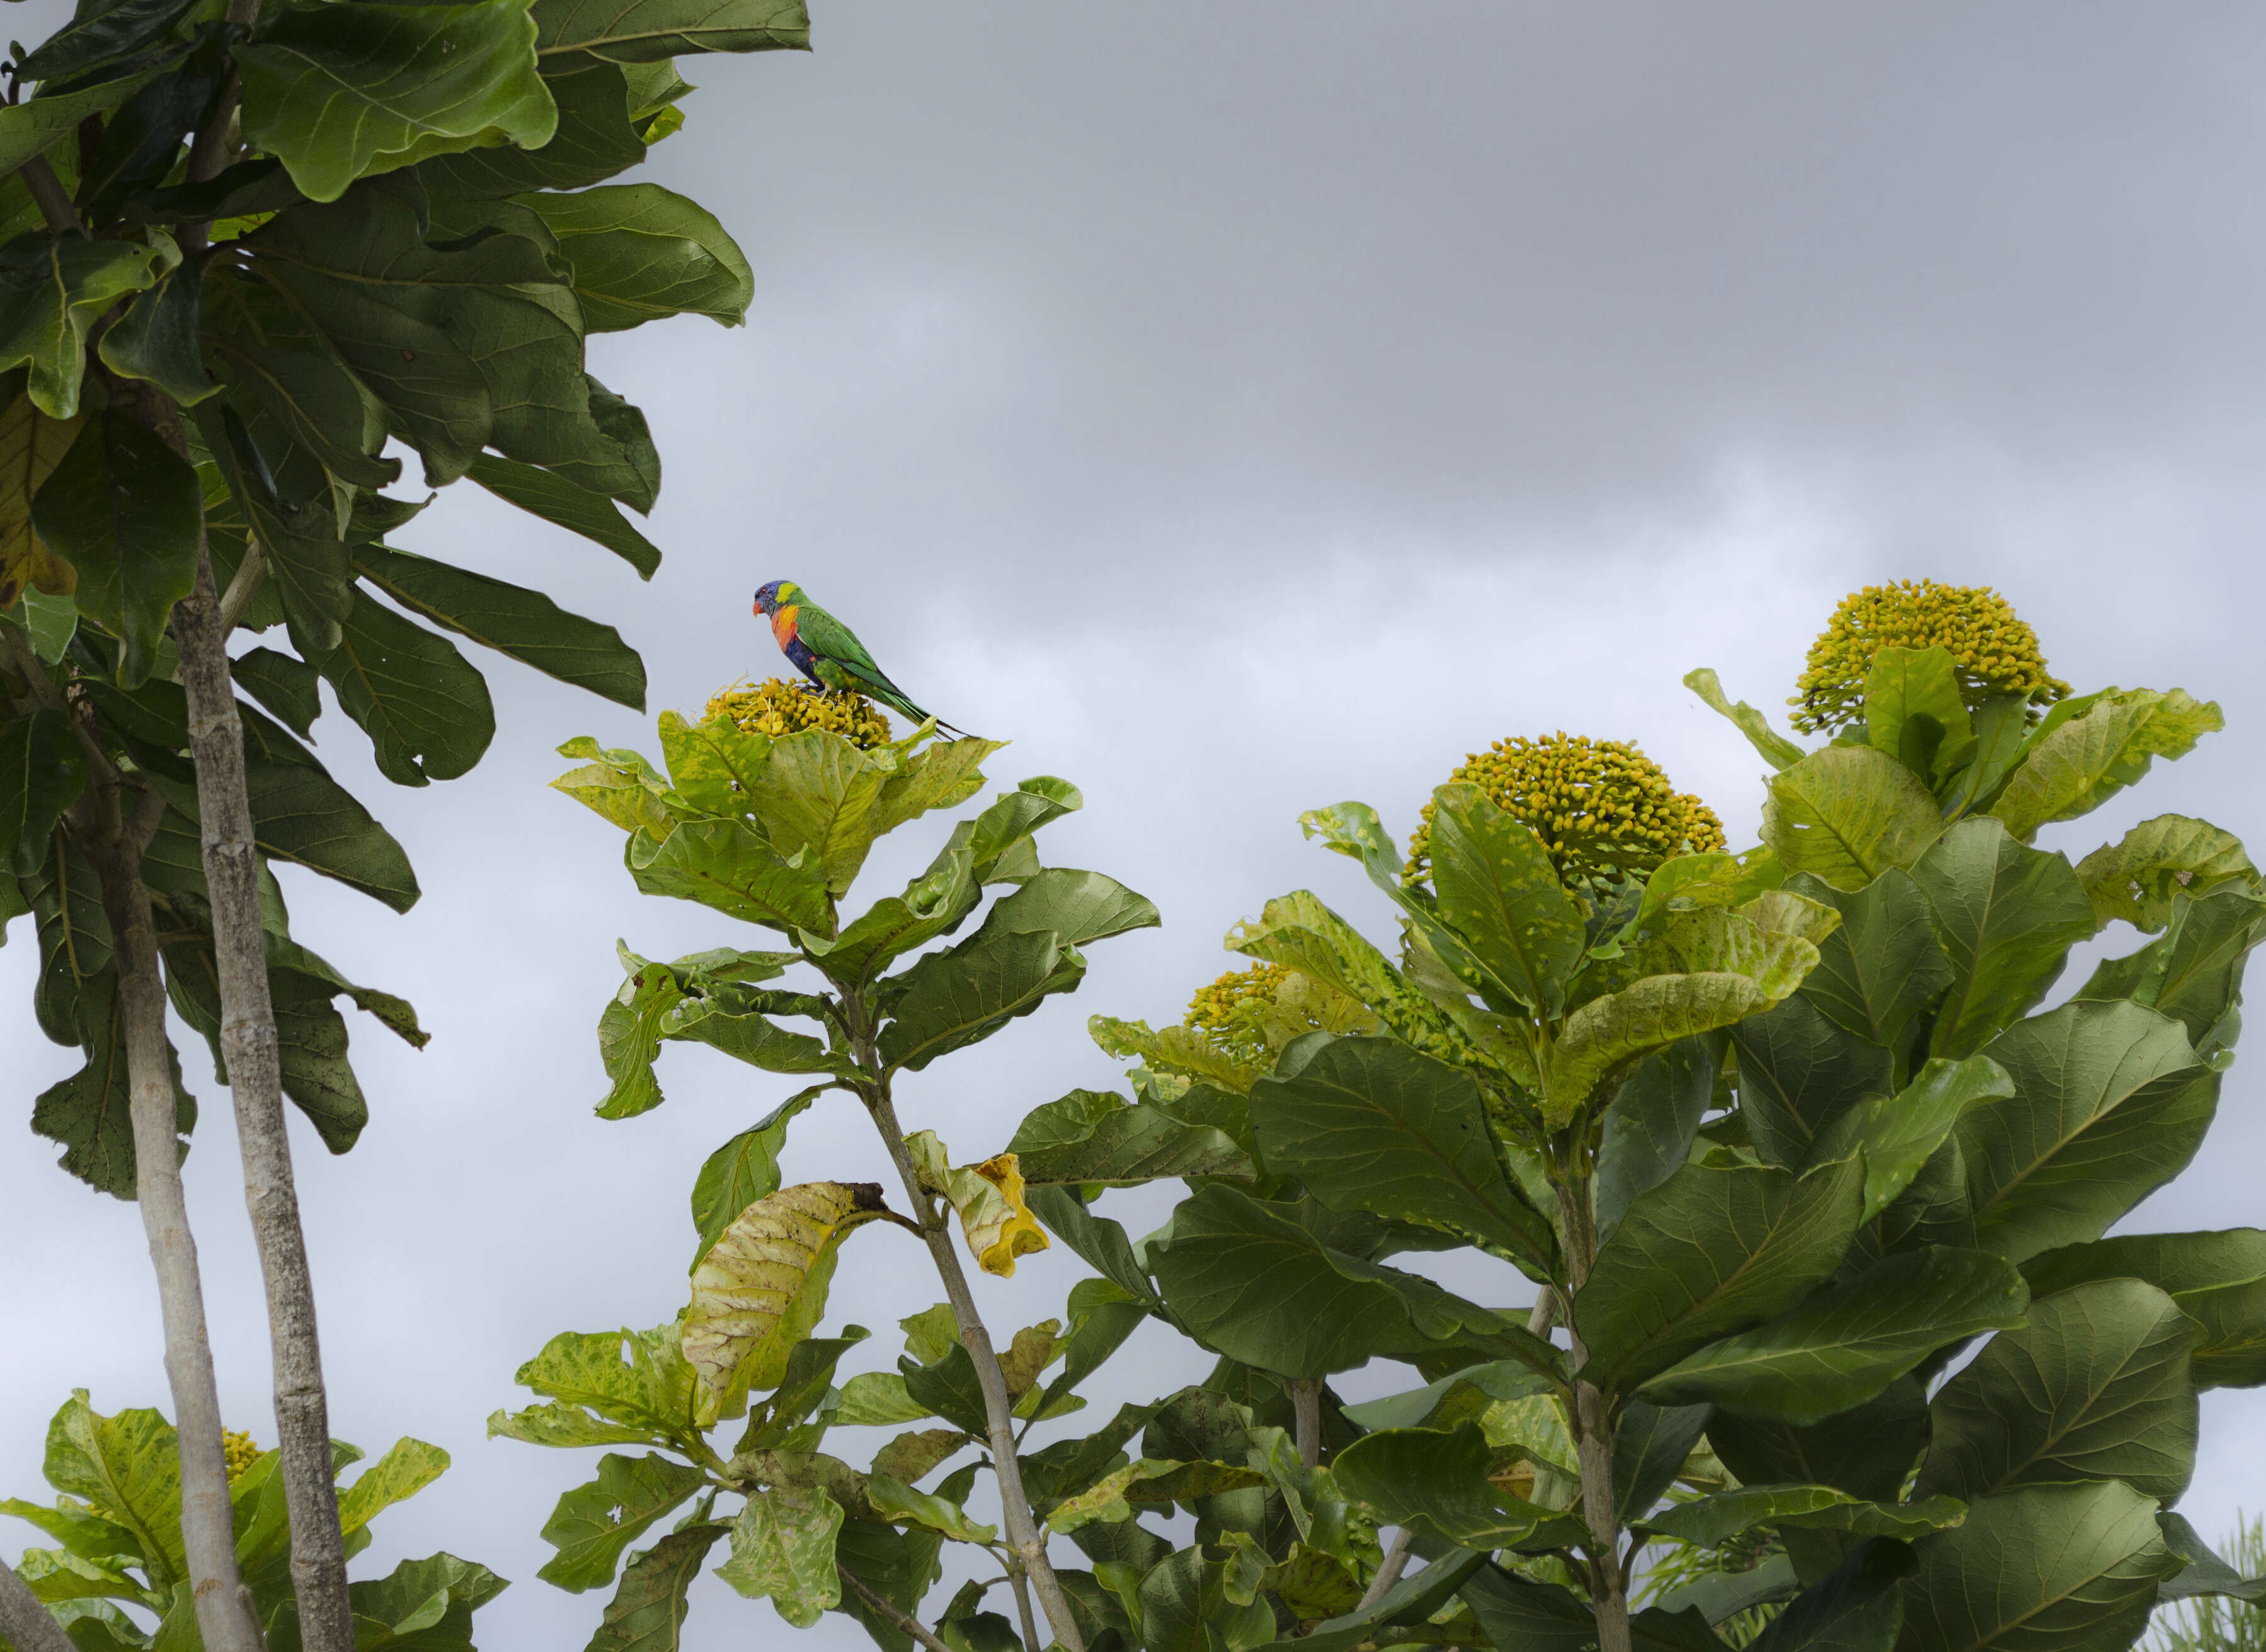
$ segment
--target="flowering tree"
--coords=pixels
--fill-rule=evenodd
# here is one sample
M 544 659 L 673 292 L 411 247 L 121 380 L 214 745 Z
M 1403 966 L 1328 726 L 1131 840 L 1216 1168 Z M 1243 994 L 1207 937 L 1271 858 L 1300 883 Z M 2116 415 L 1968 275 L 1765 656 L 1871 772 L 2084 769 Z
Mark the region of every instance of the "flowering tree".
M 1076 983 L 1086 940 L 1154 915 L 1107 880 L 1040 870 L 1021 833 L 1069 800 L 1059 782 L 1027 782 L 960 827 L 927 874 L 853 920 L 834 908 L 875 832 L 910 816 L 890 796 L 961 800 L 989 742 L 883 742 L 856 705 L 769 688 L 662 727 L 666 775 L 632 754 L 569 747 L 589 764 L 559 783 L 623 827 L 634 879 L 773 926 L 789 950 L 639 960 L 601 1024 L 616 1115 L 653 1106 L 659 1042 L 687 1038 L 816 1082 L 713 1157 L 693 1191 L 702 1247 L 686 1309 L 651 1332 L 560 1337 L 520 1373 L 547 1402 L 491 1425 L 550 1445 L 647 1443 L 658 1455 L 608 1458 L 546 1527 L 567 1587 L 609 1580 L 634 1538 L 687 1500 L 693 1516 L 630 1563 L 593 1647 L 670 1644 L 685 1582 L 727 1533 L 727 1578 L 801 1625 L 840 1609 L 888 1648 L 1354 1650 L 1404 1644 L 1892 1648 L 2130 1646 L 2160 1600 L 2259 1592 L 2170 1511 L 2193 1469 L 2199 1389 L 2264 1380 L 2266 1245 L 2252 1232 L 2102 1237 L 2197 1152 L 2232 1056 L 2244 957 L 2266 932 L 2266 892 L 2237 840 L 2208 822 L 2161 815 L 2072 863 L 2030 842 L 2190 749 L 2219 713 L 2177 690 L 2072 692 L 2047 674 L 2035 636 L 1991 593 L 1920 583 L 1852 596 L 1813 652 L 1797 700 L 1806 749 L 1698 671 L 1691 685 L 1743 728 L 1773 770 L 1760 845 L 1733 853 L 1713 814 L 1627 744 L 1564 737 L 1499 742 L 1433 793 L 1406 853 L 1363 804 L 1313 811 L 1308 833 L 1365 867 L 1400 932 L 1389 954 L 1308 892 L 1279 896 L 1228 940 L 1256 962 L 1202 990 L 1180 1026 L 1094 1018 L 1103 1047 L 1136 1061 L 1129 1095 L 1078 1091 L 1033 1111 L 1003 1151 L 968 1163 L 889 1111 L 891 1074 Z M 910 1320 L 896 1371 L 837 1375 L 864 1332 L 821 1333 L 834 1248 L 853 1227 L 895 1223 L 918 1232 L 954 1300 Z M 1217 1357 L 1206 1381 L 1042 1446 L 1029 1438 L 1135 1325 L 1153 1319 Z M 954 1284 L 951 1212 L 973 1257 L 1001 1273 L 1048 1229 L 1097 1275 L 1000 1356 Z M 787 1122 L 827 1089 L 857 1095 L 892 1146 L 910 1216 L 872 1187 L 778 1184 Z M 990 1548 L 1047 1612 L 987 1612 L 980 1583 L 927 1610 L 942 1543 Z M 1471 1300 L 1392 1263 L 1396 1254 L 1458 1249 L 1498 1266 L 1512 1308 Z M 1096 1208 L 1108 1188 L 1162 1178 L 1190 1188 L 1165 1227 L 1137 1241 Z M 2150 938 L 2044 1010 L 2071 947 L 2120 920 Z M 1414 1365 L 1424 1386 L 1348 1407 L 1330 1379 L 1379 1358 Z M 863 1471 L 823 1450 L 841 1430 L 924 1423 L 887 1440 Z M 1015 885 L 968 938 L 948 943 L 990 877 Z M 998 1488 L 1005 1538 L 968 1507 L 984 1466 Z M 706 1435 L 745 1405 L 748 1429 L 728 1456 Z M 1195 1518 L 1180 1544 L 1146 1517 L 1178 1507 Z M 794 968 L 815 972 L 817 992 L 754 983 Z

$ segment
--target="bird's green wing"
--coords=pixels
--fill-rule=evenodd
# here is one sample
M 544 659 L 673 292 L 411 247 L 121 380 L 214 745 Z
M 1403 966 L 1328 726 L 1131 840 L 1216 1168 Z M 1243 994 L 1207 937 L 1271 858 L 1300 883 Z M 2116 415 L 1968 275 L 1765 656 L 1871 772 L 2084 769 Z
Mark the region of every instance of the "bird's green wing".
M 855 634 L 826 610 L 807 601 L 798 602 L 795 619 L 796 635 L 815 653 L 864 673 L 881 678 L 881 669 Z
M 799 639 L 822 659 L 832 662 L 844 672 L 868 683 L 882 699 L 910 716 L 925 717 L 925 713 L 917 712 L 898 687 L 883 672 L 852 632 L 824 609 L 806 602 L 800 604 L 795 624 Z

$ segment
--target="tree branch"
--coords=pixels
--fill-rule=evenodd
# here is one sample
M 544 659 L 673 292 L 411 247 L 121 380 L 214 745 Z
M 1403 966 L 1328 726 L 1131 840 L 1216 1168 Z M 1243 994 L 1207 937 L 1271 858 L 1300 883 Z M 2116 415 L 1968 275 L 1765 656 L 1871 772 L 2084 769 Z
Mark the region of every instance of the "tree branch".
M 1294 1414 L 1296 1448 L 1303 1466 L 1310 1470 L 1319 1467 L 1321 1450 L 1322 1415 L 1320 1379 L 1292 1379 L 1290 1386 Z
M 43 152 L 23 163 L 19 172 L 50 230 L 56 233 L 77 232 L 84 236 L 84 230 L 79 215 Z
M 977 1310 L 947 1226 L 936 1217 L 903 1144 L 903 1134 L 859 1006 L 850 1004 L 852 1020 L 859 1027 L 855 1046 L 860 1065 L 874 1078 L 874 1085 L 863 1097 L 914 1209 L 924 1211 L 923 1235 L 955 1316 L 962 1344 L 971 1357 L 985 1401 L 989 1440 L 1009 1544 L 1036 1590 L 1055 1637 L 1070 1652 L 1085 1652 L 1084 1641 L 1050 1562 L 1022 1482 L 1016 1450 L 1015 1421 L 995 1349 Z
M 874 1612 L 911 1637 L 929 1652 L 954 1652 L 951 1648 L 910 1614 L 874 1590 L 854 1574 L 837 1561 L 837 1569 L 840 1580 Z M 64 1652 L 70 1652 L 66 1642 Z
M 263 583 L 267 567 L 264 552 L 256 539 L 248 539 L 245 552 L 220 602 L 218 628 L 223 639 L 230 635 Z
M 1377 1604 L 1399 1582 L 1404 1572 L 1412 1551 L 1414 1534 L 1411 1527 L 1400 1527 L 1377 1572 L 1357 1605 L 1356 1612 L 1367 1611 Z
M 18 1652 L 77 1652 L 62 1627 L 13 1569 L 0 1561 L 0 1637 L 13 1644 Z

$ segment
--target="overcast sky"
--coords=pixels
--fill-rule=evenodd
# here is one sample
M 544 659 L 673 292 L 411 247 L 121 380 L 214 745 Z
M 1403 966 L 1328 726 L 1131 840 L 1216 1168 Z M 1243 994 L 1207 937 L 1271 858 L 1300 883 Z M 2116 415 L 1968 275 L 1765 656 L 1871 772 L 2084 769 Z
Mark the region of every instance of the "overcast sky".
M 1562 728 L 1636 741 L 1752 843 L 1761 765 L 1678 681 L 1709 663 L 1734 694 L 1775 709 L 1836 600 L 1861 583 L 1919 575 L 2004 589 L 2074 685 L 2182 686 L 2225 706 L 2229 731 L 2048 844 L 2078 852 L 2167 809 L 2248 830 L 2259 815 L 2266 250 L 2266 15 L 2240 5 L 1751 6 L 1261 4 L 1188 10 L 815 0 L 816 54 L 692 61 L 689 126 L 643 172 L 713 208 L 749 252 L 758 294 L 744 330 L 690 318 L 592 341 L 594 370 L 647 408 L 666 460 L 656 579 L 460 487 L 399 542 L 544 588 L 618 625 L 647 661 L 654 713 L 780 664 L 746 608 L 756 583 L 788 575 L 851 623 L 908 690 L 954 722 L 1012 742 L 990 776 L 1066 775 L 1089 808 L 1046 834 L 1047 859 L 1110 872 L 1157 901 L 1165 928 L 1096 947 L 1085 990 L 906 1085 L 905 1113 L 969 1159 L 999 1148 L 1030 1107 L 1116 1076 L 1083 1033 L 1094 1012 L 1168 1020 L 1228 960 L 1218 937 L 1271 895 L 1309 885 L 1381 935 L 1392 925 L 1350 864 L 1301 843 L 1300 809 L 1358 797 L 1405 834 L 1429 788 L 1493 738 Z M 415 793 L 388 787 L 335 705 L 316 727 L 323 756 L 408 845 L 427 894 L 404 918 L 286 867 L 297 934 L 354 977 L 412 996 L 435 1038 L 421 1055 L 354 1019 L 373 1123 L 345 1159 L 296 1131 L 336 1433 L 374 1451 L 411 1433 L 455 1455 L 441 1483 L 383 1519 L 361 1575 L 445 1546 L 516 1581 L 479 1619 L 490 1648 L 580 1647 L 604 1603 L 537 1582 L 542 1522 L 596 1458 L 483 1438 L 488 1412 L 526 1401 L 511 1373 L 557 1331 L 655 1324 L 681 1305 L 693 1236 L 684 1202 L 700 1159 L 793 1087 L 691 1046 L 664 1057 L 667 1106 L 632 1122 L 601 1122 L 594 1019 L 618 980 L 613 939 L 662 957 L 737 939 L 728 919 L 631 889 L 613 830 L 545 788 L 571 735 L 654 749 L 650 721 L 496 661 L 497 742 L 473 776 Z M 169 1402 L 138 1214 L 62 1176 L 28 1131 L 0 1162 L 0 1493 L 38 1497 L 45 1420 L 75 1385 L 103 1409 Z M 186 1169 L 229 1418 L 272 1443 L 266 1334 L 225 1095 L 185 1041 L 204 1117 Z M 2230 1074 L 2216 1131 L 2194 1171 L 2126 1225 L 2183 1229 L 2258 1224 L 2265 1129 L 2254 1052 Z M 855 1369 L 888 1369 L 899 1319 L 938 1297 L 911 1244 L 885 1229 L 858 1237 L 829 1317 L 877 1331 Z M 2189 1515 L 2209 1535 L 2265 1497 L 2266 1400 L 2215 1392 Z M 0 953 L 0 1034 L 16 1115 L 78 1062 L 34 1027 L 29 924 Z M 838 1098 L 794 1127 L 788 1179 L 882 1177 L 865 1119 Z M 982 1289 L 996 1334 L 1056 1313 L 1081 1267 L 1057 1252 Z M 1203 1357 L 1146 1332 L 1094 1387 L 1098 1411 L 1200 1377 Z M 704 1581 L 686 1642 L 696 1652 L 771 1643 L 774 1614 Z M 860 887 L 890 890 L 936 836 L 909 830 Z M 1156 1188 L 1107 1202 L 1137 1233 L 1172 1202 Z M 1522 1281 L 1456 1273 L 1481 1300 L 1525 1301 Z M 1363 1396 L 1409 1385 L 1397 1365 L 1346 1378 Z M 866 1644 L 832 1616 L 800 1646 Z

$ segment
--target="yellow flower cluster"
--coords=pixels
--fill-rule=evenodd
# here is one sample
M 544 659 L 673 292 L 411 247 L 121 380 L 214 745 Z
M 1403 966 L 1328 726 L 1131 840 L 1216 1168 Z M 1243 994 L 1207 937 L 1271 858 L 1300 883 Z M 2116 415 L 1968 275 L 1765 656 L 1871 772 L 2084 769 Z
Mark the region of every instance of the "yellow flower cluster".
M 1496 742 L 1485 754 L 1473 754 L 1449 778 L 1478 786 L 1499 808 L 1535 833 L 1563 881 L 1570 885 L 1646 872 L 1674 855 L 1721 850 L 1727 840 L 1719 819 L 1697 795 L 1676 793 L 1664 771 L 1632 743 L 1568 735 L 1562 731 L 1536 741 L 1519 736 Z M 1425 804 L 1403 877 L 1412 884 L 1428 878 L 1434 804 Z
M 1274 1007 L 1276 991 L 1292 979 L 1292 972 L 1282 965 L 1261 961 L 1243 969 L 1229 971 L 1194 994 L 1184 1024 L 1235 1060 L 1264 1062 L 1270 1055 L 1259 1017 Z
M 861 694 L 834 691 L 822 692 L 774 677 L 755 685 L 736 684 L 719 691 L 706 703 L 705 716 L 727 716 L 742 730 L 778 738 L 813 727 L 830 730 L 860 749 L 871 749 L 888 743 L 892 732 L 888 720 Z
M 224 1453 L 229 1480 L 233 1484 L 262 1454 L 262 1451 L 248 1432 L 223 1429 Z
M 1964 699 L 1971 707 L 1988 693 L 2018 693 L 2026 697 L 2034 722 L 2046 705 L 2070 695 L 2069 684 L 2050 676 L 2035 632 L 1995 590 L 1983 587 L 1953 587 L 1922 579 L 1865 588 L 1845 598 L 1811 647 L 1790 705 L 1797 709 L 1790 720 L 1797 729 L 1810 733 L 1829 732 L 1861 718 L 1866 681 L 1879 648 L 1891 646 L 1918 650 L 1941 645 L 1953 656 Z

